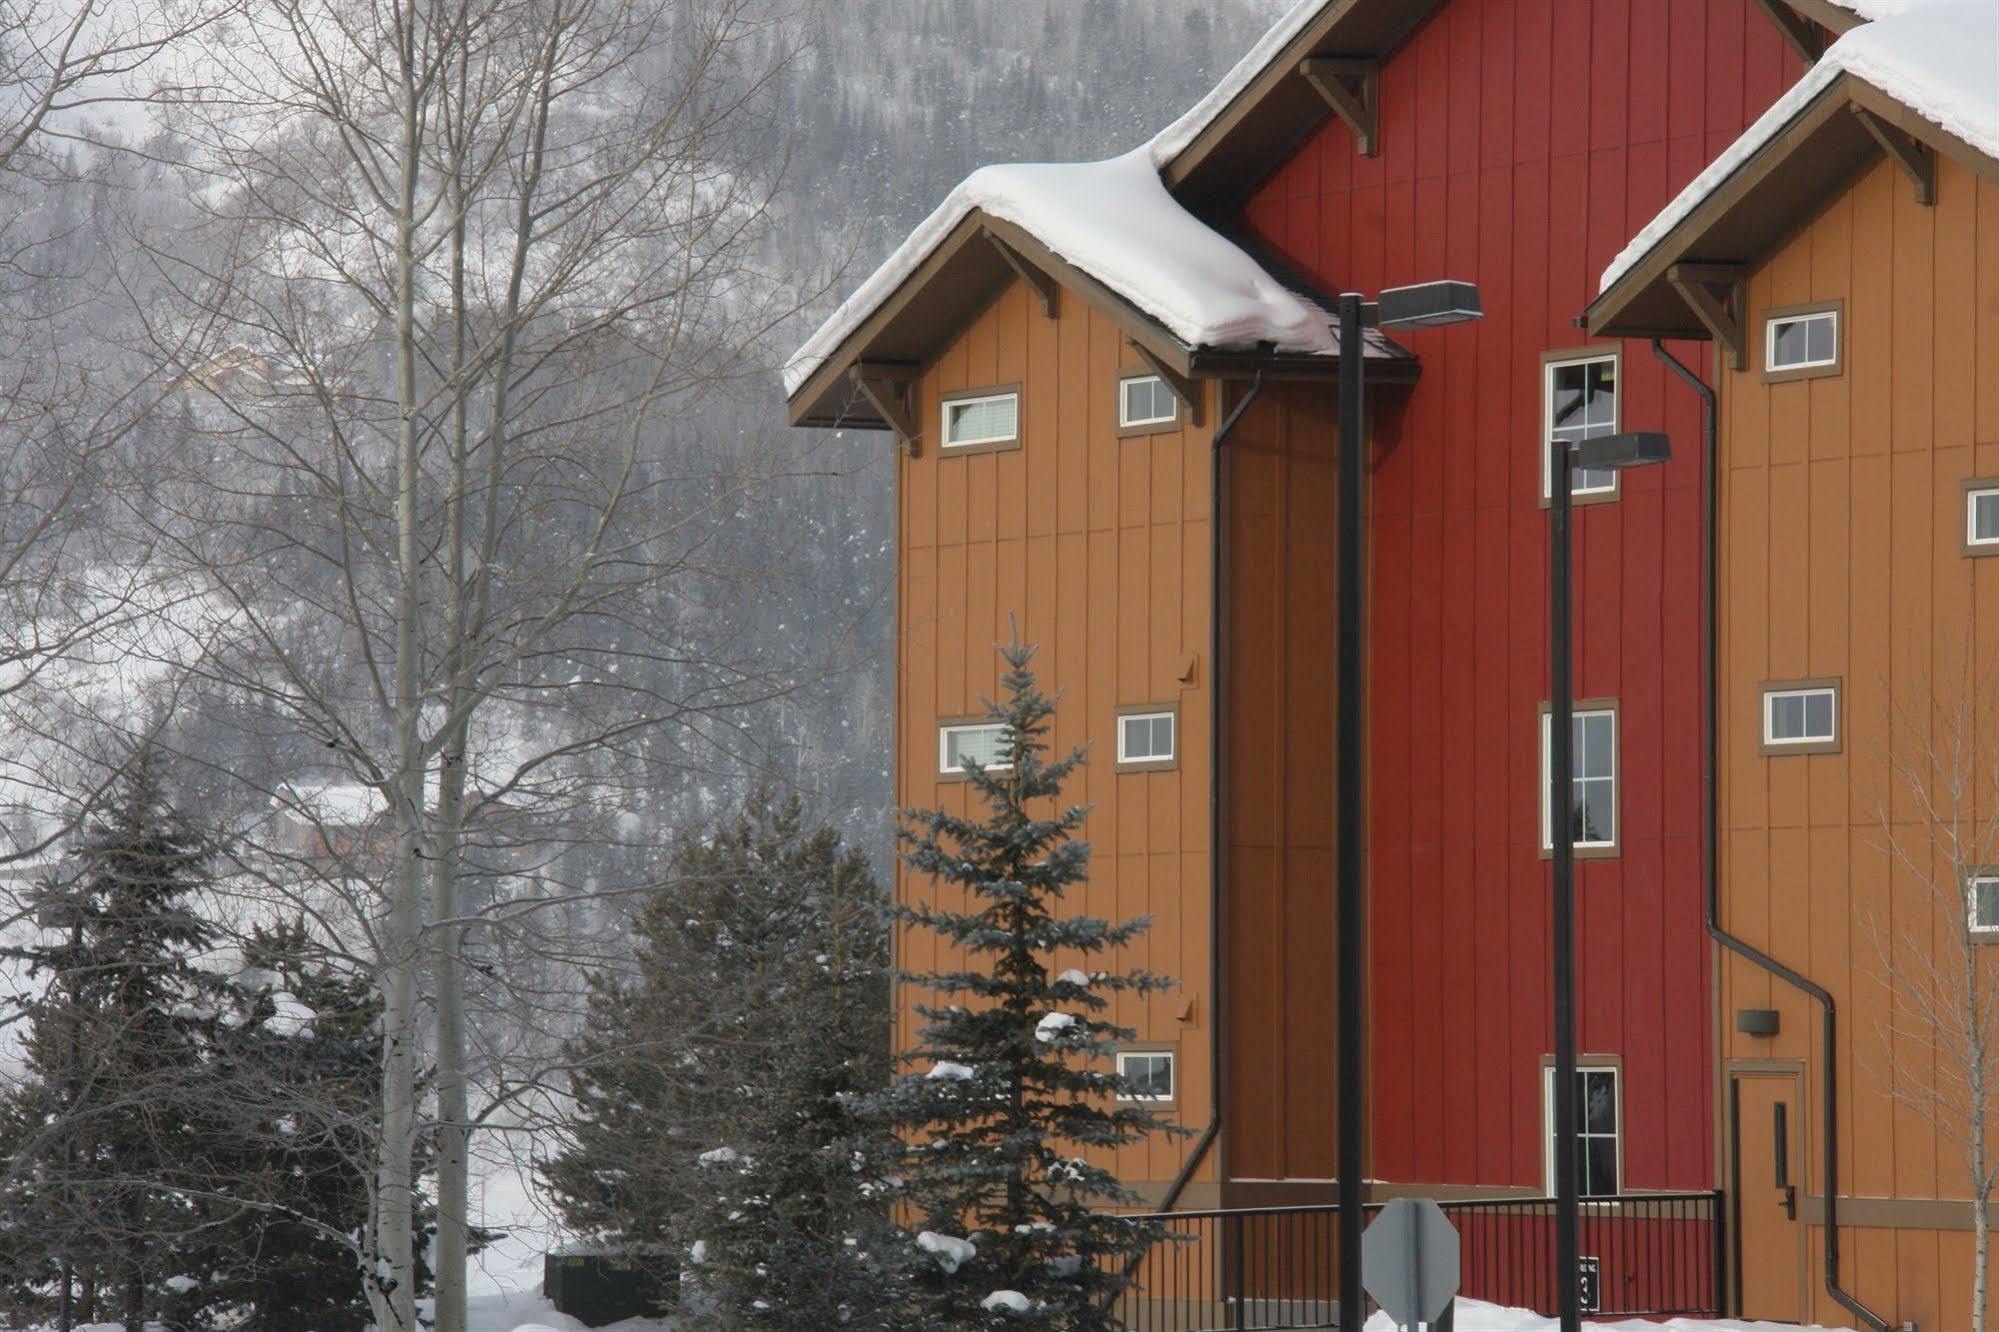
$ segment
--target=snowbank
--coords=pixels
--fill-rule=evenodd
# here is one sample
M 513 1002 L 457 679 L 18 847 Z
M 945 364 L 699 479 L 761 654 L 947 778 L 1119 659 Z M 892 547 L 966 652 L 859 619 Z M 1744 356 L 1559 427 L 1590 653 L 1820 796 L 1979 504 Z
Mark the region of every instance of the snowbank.
M 1999 6 L 1989 0 L 1869 0 L 1867 7 L 1881 10 L 1883 16 L 1844 35 L 1827 50 L 1826 55 L 1694 180 L 1630 242 L 1602 274 L 1599 292 L 1616 284 L 1721 185 L 1782 131 L 1814 98 L 1840 76 L 1849 73 L 1901 101 L 1923 117 L 1988 154 L 1999 154 Z
M 1555 1332 L 1559 1325 L 1556 1321 L 1525 1310 L 1508 1308 L 1460 1298 L 1456 1306 L 1456 1332 Z M 1661 1321 L 1637 1320 L 1611 1323 L 1587 1322 L 1582 1326 L 1601 1332 L 1812 1332 L 1794 1325 L 1729 1320 L 1711 1321 L 1674 1318 Z M 1377 1312 L 1365 1325 L 1365 1332 L 1395 1332 L 1395 1326 L 1385 1314 Z

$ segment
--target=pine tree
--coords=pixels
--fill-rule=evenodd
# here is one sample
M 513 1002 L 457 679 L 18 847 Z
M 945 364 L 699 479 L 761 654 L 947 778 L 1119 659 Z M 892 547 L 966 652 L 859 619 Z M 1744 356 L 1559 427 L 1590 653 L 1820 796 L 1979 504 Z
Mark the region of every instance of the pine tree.
M 1113 995 L 1151 993 L 1172 983 L 1145 971 L 1054 970 L 1058 957 L 1087 959 L 1127 946 L 1147 929 L 1145 919 L 1118 924 L 1062 911 L 1066 896 L 1086 880 L 1090 847 L 1079 839 L 1088 810 L 1055 804 L 1085 752 L 1045 758 L 1054 701 L 1040 691 L 1031 668 L 1033 646 L 1005 647 L 1004 702 L 988 704 L 988 719 L 1002 728 L 996 761 L 965 763 L 965 778 L 984 809 L 976 818 L 935 810 L 907 810 L 900 835 L 906 864 L 952 894 L 902 908 L 908 926 L 934 934 L 964 969 L 902 976 L 934 998 L 915 1010 L 927 1022 L 901 1076 L 875 1108 L 903 1142 L 904 1201 L 916 1219 L 912 1327 L 933 1331 L 1046 1325 L 1076 1332 L 1119 1327 L 1109 1307 L 1123 1284 L 1126 1262 L 1158 1239 L 1155 1229 L 1103 1211 L 1139 1201 L 1090 1158 L 1172 1128 L 1144 1106 L 1116 1099 L 1131 1088 L 1111 1066 L 1114 1047 L 1135 1034 L 1104 1019 Z
M 213 1089 L 203 1103 L 201 1168 L 217 1185 L 201 1207 L 203 1224 L 183 1255 L 184 1269 L 164 1307 L 171 1326 L 359 1332 L 370 1320 L 355 1249 L 342 1237 L 361 1232 L 368 1216 L 369 1122 L 380 1072 L 379 1004 L 368 981 L 331 963 L 302 920 L 254 928 L 244 946 L 245 968 L 229 989 L 230 1007 L 211 1028 Z
M 210 848 L 167 804 L 151 757 L 141 754 L 70 860 L 35 890 L 41 931 L 30 945 L 9 951 L 45 988 L 22 1007 L 28 1026 L 24 1077 L 0 1103 L 0 1150 L 13 1165 L 3 1198 L 10 1293 L 17 1307 L 42 1307 L 52 1286 L 58 1323 L 113 1314 L 137 1332 L 159 1296 L 156 1282 L 176 1272 L 176 1250 L 196 1215 L 187 1197 L 160 1184 L 200 1151 L 195 1128 L 204 1068 L 200 1023 L 215 999 L 215 979 L 193 963 L 214 937 L 189 900 L 207 882 Z
M 886 915 L 882 894 L 859 853 L 845 848 L 831 827 L 806 830 L 798 803 L 759 791 L 739 814 L 705 836 L 682 838 L 673 852 L 668 885 L 647 900 L 635 921 L 634 977 L 592 980 L 586 1031 L 574 1043 L 574 1146 L 544 1171 L 572 1229 L 648 1255 L 662 1278 L 688 1269 L 707 1326 L 891 1328 L 887 1205 L 877 1169 L 883 1153 L 856 1131 L 855 1097 L 880 1088 L 888 1071 Z

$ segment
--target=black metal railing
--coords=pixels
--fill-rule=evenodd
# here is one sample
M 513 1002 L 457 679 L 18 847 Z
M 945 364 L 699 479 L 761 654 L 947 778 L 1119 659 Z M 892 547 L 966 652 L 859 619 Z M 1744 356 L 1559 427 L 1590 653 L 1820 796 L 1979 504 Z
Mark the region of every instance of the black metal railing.
M 1337 1206 L 1174 1212 L 1145 1218 L 1164 1227 L 1165 1235 L 1132 1270 L 1132 1284 L 1118 1310 L 1131 1332 L 1271 1332 L 1338 1327 L 1338 1245 L 1341 1220 Z M 1725 1300 L 1720 1193 L 1625 1194 L 1586 1200 L 1579 1219 L 1588 1311 L 1609 1318 L 1658 1316 L 1719 1317 Z M 1460 1234 L 1462 1297 L 1555 1315 L 1554 1206 L 1551 1198 L 1450 1200 L 1440 1203 Z

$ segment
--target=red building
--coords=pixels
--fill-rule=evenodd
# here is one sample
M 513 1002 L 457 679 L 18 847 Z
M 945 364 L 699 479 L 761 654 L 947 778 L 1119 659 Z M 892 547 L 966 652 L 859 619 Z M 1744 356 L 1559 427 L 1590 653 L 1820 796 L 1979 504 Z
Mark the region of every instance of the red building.
M 1592 345 L 1574 323 L 1627 238 L 1788 86 L 1804 66 L 1769 13 L 1749 0 L 1454 0 L 1432 5 L 1333 3 L 1169 169 L 1169 180 L 1215 226 L 1248 235 L 1327 293 L 1448 277 L 1476 282 L 1487 314 L 1481 323 L 1404 336 L 1424 367 L 1415 388 L 1376 390 L 1369 617 L 1369 1177 L 1396 1184 L 1546 1192 L 1549 919 L 1539 732 L 1547 682 L 1544 441 L 1552 430 L 1613 430 L 1623 420 L 1699 440 L 1698 402 L 1640 342 Z M 1710 1188 L 1715 1161 L 1710 954 L 1702 923 L 1700 457 L 1685 446 L 1671 465 L 1579 493 L 1577 687 L 1603 734 L 1603 821 L 1579 871 L 1580 1045 L 1591 1095 L 1608 1094 L 1615 1144 L 1584 1183 L 1593 1190 Z M 1281 918 L 1268 938 L 1231 937 L 1230 1012 L 1242 1027 L 1286 1022 L 1332 1002 L 1332 976 L 1302 987 L 1270 969 Z M 1370 146 L 1315 93 L 1297 67 L 1321 51 L 1361 57 L 1347 83 L 1377 110 Z M 1230 1118 L 1254 1120 L 1273 1080 L 1241 1059 L 1229 1066 Z M 1681 343 L 1669 349 L 1705 371 L 1705 347 Z M 1299 902 L 1299 916 L 1324 911 L 1324 898 Z M 1230 921 L 1257 919 L 1239 900 Z M 1268 145 L 1297 144 L 1274 163 Z

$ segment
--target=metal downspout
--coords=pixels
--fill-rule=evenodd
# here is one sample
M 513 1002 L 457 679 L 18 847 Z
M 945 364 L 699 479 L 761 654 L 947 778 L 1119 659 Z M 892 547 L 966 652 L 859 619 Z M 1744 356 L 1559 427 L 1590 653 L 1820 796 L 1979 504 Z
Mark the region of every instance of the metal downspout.
M 1211 444 L 1211 504 L 1210 749 L 1211 776 L 1210 823 L 1211 884 L 1210 975 L 1211 1117 L 1182 1168 L 1158 1204 L 1159 1212 L 1172 1211 L 1203 1160 L 1218 1138 L 1223 1119 L 1222 1021 L 1224 1013 L 1222 974 L 1225 915 L 1223 829 L 1224 766 L 1221 761 L 1222 718 L 1225 680 L 1223 673 L 1224 576 L 1226 572 L 1223 530 L 1225 520 L 1223 446 L 1264 388 L 1264 375 L 1259 369 L 1248 391 L 1217 430 Z
M 1718 638 L 1716 612 L 1718 565 L 1718 507 L 1717 394 L 1700 377 L 1666 350 L 1661 339 L 1650 340 L 1654 355 L 1691 387 L 1702 399 L 1703 497 L 1702 619 L 1705 631 L 1702 798 L 1704 815 L 1703 858 L 1706 930 L 1716 942 L 1813 999 L 1822 1008 L 1824 1161 L 1824 1264 L 1826 1293 L 1873 1332 L 1892 1332 L 1891 1326 L 1840 1285 L 1837 1213 L 1838 1209 L 1837 1018 L 1833 996 L 1818 984 L 1727 931 L 1719 920 L 1718 845 L 1719 823 L 1717 768 L 1718 728 Z

